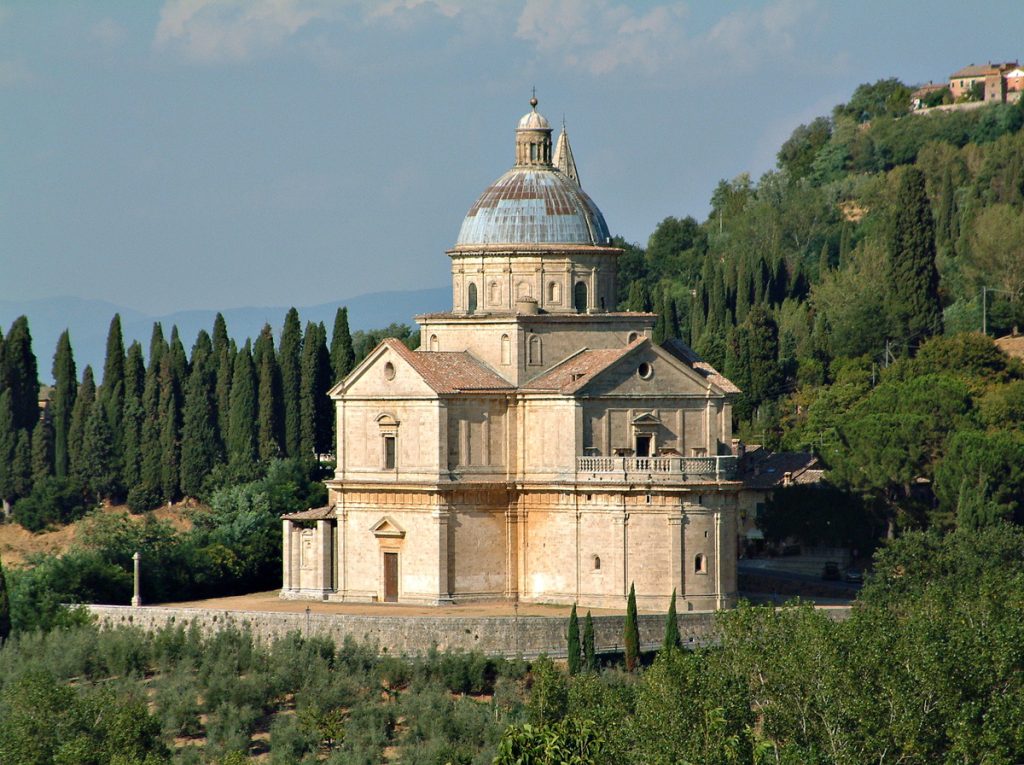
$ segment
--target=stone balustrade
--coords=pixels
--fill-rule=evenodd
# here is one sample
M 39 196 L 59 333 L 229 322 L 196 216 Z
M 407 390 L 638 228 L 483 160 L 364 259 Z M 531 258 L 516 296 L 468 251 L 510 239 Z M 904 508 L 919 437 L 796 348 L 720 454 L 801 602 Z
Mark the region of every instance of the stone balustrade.
M 577 478 L 581 480 L 647 480 L 659 482 L 710 482 L 735 480 L 738 457 L 731 455 L 695 457 L 660 456 L 652 457 L 582 456 L 576 458 Z

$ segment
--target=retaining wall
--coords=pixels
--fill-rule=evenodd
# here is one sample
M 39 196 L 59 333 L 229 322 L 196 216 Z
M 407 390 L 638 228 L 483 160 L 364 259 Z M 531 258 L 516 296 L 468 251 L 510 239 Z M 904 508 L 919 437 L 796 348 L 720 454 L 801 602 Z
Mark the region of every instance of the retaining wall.
M 544 653 L 553 657 L 565 657 L 567 652 L 567 617 L 521 616 L 470 617 L 458 616 L 391 616 L 280 612 L 235 611 L 148 606 L 141 607 L 89 605 L 88 609 L 103 628 L 131 625 L 150 631 L 172 624 L 194 624 L 207 635 L 229 625 L 249 628 L 259 642 L 267 642 L 295 631 L 310 635 L 327 636 L 340 645 L 346 636 L 375 645 L 384 652 L 402 655 L 422 654 L 435 644 L 439 650 L 479 651 L 487 655 L 532 658 Z M 593 616 L 596 652 L 622 651 L 624 616 Z M 684 644 L 697 646 L 713 640 L 713 614 L 679 614 L 679 629 Z M 646 651 L 660 646 L 664 633 L 665 615 L 639 615 L 640 646 Z

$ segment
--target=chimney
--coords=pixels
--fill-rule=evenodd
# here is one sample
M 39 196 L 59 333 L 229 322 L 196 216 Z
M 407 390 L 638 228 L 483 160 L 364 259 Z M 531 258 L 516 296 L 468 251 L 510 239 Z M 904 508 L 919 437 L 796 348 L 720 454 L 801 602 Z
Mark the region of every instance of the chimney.
M 739 438 L 731 438 L 731 451 L 732 455 L 738 458 L 742 458 L 745 454 L 745 445 Z
M 792 475 L 792 471 L 786 471 L 783 476 L 782 486 L 787 487 L 793 485 Z

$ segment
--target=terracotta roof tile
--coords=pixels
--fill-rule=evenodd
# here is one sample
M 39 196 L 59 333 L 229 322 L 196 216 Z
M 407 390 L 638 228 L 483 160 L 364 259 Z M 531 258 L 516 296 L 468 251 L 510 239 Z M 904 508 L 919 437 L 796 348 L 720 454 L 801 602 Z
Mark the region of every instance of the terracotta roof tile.
M 467 352 L 411 351 L 401 341 L 390 338 L 382 342 L 408 362 L 434 391 L 441 394 L 476 391 L 501 391 L 515 389 L 512 385 Z
M 624 356 L 646 340 L 641 337 L 625 347 L 613 349 L 583 350 L 566 359 L 551 369 L 526 383 L 521 387 L 526 390 L 534 390 L 555 391 L 568 394 L 574 393 L 588 383 L 599 373 Z
M 785 474 L 789 472 L 793 484 L 810 484 L 822 482 L 824 472 L 816 456 L 809 452 L 770 452 L 762 447 L 750 444 L 739 464 L 739 477 L 743 482 L 746 489 L 772 489 L 783 485 Z
M 314 520 L 324 520 L 331 519 L 335 517 L 333 506 L 323 506 L 325 507 L 313 508 L 293 513 L 282 515 L 281 518 L 285 520 L 307 521 Z

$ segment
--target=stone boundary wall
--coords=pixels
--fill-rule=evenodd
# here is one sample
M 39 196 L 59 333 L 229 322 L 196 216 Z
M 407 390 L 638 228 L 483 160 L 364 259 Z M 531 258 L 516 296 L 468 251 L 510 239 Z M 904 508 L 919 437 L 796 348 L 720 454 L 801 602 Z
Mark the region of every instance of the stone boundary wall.
M 349 636 L 357 641 L 376 645 L 381 652 L 401 655 L 419 655 L 435 644 L 439 650 L 476 651 L 493 656 L 533 658 L 543 653 L 553 657 L 566 657 L 568 617 L 520 616 L 475 617 L 471 616 L 402 616 L 211 610 L 190 608 L 89 605 L 88 609 L 103 629 L 133 625 L 148 631 L 175 624 L 195 624 L 206 635 L 230 625 L 250 629 L 258 642 L 268 642 L 292 632 L 329 637 L 339 646 Z M 684 645 L 696 647 L 714 641 L 713 613 L 691 614 L 685 613 L 678 616 L 679 630 Z M 593 616 L 596 649 L 598 653 L 621 651 L 625 616 Z M 651 650 L 660 646 L 664 633 L 665 615 L 643 614 L 638 618 L 642 650 Z M 849 614 L 849 609 L 829 609 L 834 618 L 841 619 Z

